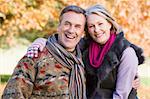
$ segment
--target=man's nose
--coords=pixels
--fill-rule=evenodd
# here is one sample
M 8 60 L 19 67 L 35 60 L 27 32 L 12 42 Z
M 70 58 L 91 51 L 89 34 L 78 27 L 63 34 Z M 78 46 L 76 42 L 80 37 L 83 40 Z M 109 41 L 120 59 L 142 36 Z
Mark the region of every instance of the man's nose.
M 76 27 L 72 26 L 67 30 L 71 33 L 74 33 L 75 32 L 75 28 Z

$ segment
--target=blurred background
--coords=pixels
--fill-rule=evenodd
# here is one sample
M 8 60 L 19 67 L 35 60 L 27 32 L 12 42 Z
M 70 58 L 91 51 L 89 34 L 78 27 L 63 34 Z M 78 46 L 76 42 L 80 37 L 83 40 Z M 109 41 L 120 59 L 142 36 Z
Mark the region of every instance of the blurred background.
M 58 24 L 58 19 L 61 9 L 68 5 L 77 5 L 86 8 L 92 5 L 97 4 L 101 4 L 105 6 L 110 12 L 116 20 L 122 27 L 128 40 L 134 43 L 143 48 L 146 59 L 145 64 L 139 66 L 139 75 L 141 79 L 141 85 L 139 89 L 138 90 L 138 95 L 139 99 L 150 99 L 150 94 L 149 96 L 150 90 L 150 49 L 149 51 L 150 45 L 150 0 L 0 0 L 0 97 L 5 86 L 7 81 L 12 73 L 14 68 L 19 60 L 26 54 L 27 48 L 36 38 L 41 37 L 46 37 L 51 34 L 55 32 L 56 32 L 56 28 Z

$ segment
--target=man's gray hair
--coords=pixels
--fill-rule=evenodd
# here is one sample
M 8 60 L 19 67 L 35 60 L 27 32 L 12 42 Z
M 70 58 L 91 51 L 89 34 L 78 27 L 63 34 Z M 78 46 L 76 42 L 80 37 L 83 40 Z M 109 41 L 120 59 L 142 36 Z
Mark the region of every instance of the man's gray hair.
M 59 19 L 61 22 L 61 18 L 63 14 L 68 12 L 71 11 L 75 12 L 76 13 L 83 14 L 85 17 L 85 10 L 82 8 L 78 6 L 74 5 L 70 5 L 68 6 L 67 6 L 61 11 Z

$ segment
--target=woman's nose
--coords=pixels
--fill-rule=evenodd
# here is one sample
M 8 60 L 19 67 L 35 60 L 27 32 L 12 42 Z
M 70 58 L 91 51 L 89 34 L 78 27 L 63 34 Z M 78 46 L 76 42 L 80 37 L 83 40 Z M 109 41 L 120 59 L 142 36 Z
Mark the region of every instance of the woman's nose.
M 101 29 L 101 27 L 99 26 L 95 26 L 95 30 L 94 28 L 95 33 L 98 33 Z

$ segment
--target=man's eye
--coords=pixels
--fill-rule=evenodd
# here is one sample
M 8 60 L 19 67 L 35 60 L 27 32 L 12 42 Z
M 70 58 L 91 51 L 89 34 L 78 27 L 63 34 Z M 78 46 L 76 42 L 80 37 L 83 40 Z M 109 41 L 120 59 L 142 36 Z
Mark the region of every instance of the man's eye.
M 69 25 L 69 23 L 65 23 L 64 25 Z
M 78 29 L 82 28 L 81 27 L 81 26 L 76 25 L 78 26 L 74 26 Z

